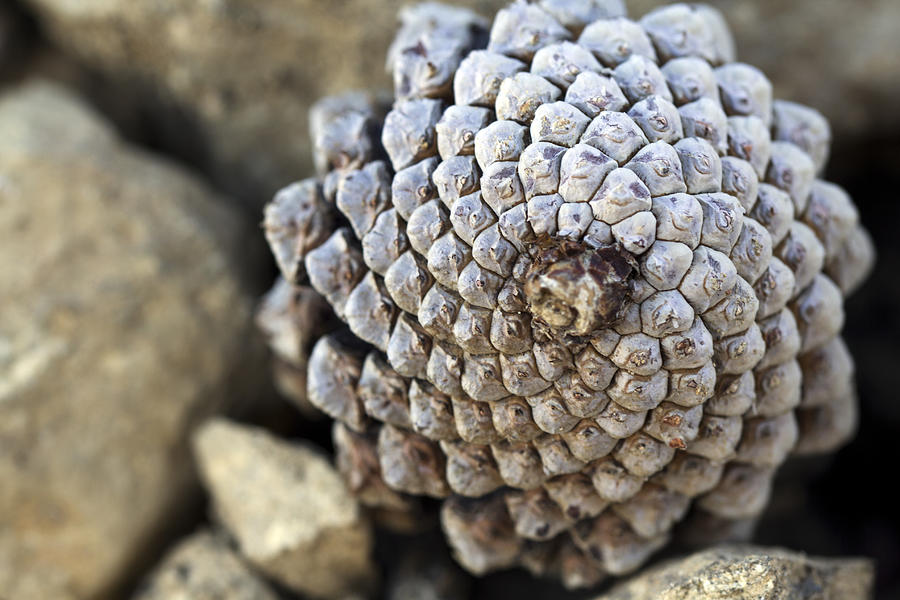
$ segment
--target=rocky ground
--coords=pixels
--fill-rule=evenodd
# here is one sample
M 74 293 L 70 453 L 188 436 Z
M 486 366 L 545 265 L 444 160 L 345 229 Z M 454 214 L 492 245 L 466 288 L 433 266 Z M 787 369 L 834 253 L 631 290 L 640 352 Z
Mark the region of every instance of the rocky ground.
M 566 595 L 556 585 L 513 572 L 472 580 L 452 563 L 425 510 L 418 523 L 398 522 L 362 511 L 330 466 L 330 425 L 276 393 L 254 309 L 276 272 L 259 230 L 261 207 L 275 190 L 312 172 L 305 111 L 322 94 L 357 87 L 388 86 L 382 59 L 394 29 L 398 0 L 166 0 L 7 0 L 0 4 L 0 527 L 0 600 L 99 598 L 387 598 L 391 599 L 597 597 L 607 600 L 692 598 L 696 581 L 707 581 L 706 594 L 743 590 L 741 598 L 863 598 L 871 585 L 878 600 L 900 597 L 900 525 L 893 488 L 900 414 L 896 398 L 900 327 L 900 205 L 894 197 L 900 187 L 900 4 L 892 0 L 868 0 L 853 6 L 835 1 L 715 0 L 734 28 L 740 56 L 772 76 L 778 96 L 813 104 L 830 118 L 836 139 L 827 177 L 850 190 L 880 251 L 876 273 L 848 305 L 847 338 L 857 362 L 862 417 L 857 439 L 830 460 L 786 469 L 773 505 L 758 528 L 757 547 L 728 547 L 673 560 L 613 589 Z M 277 363 L 281 390 L 302 385 L 302 376 L 284 360 Z M 875 559 L 876 573 L 866 560 L 815 559 L 774 546 L 830 557 L 855 556 Z M 490 14 L 501 0 L 466 0 L 460 3 Z M 633 0 L 628 9 L 639 15 L 660 1 Z M 373 521 L 406 531 L 390 533 Z

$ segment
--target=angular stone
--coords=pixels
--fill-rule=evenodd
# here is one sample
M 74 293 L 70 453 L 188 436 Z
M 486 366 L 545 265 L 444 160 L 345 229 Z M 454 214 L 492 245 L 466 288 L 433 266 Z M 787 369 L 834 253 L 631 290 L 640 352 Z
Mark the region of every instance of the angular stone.
M 367 590 L 374 580 L 374 566 L 371 560 L 372 533 L 357 501 L 347 489 L 341 477 L 323 454 L 313 448 L 277 439 L 263 430 L 230 422 L 223 419 L 214 419 L 203 425 L 193 436 L 195 455 L 201 475 L 210 493 L 216 516 L 236 538 L 241 554 L 264 573 L 288 587 L 309 596 L 320 598 L 332 598 Z
M 141 584 L 132 600 L 168 600 L 179 599 L 204 600 L 278 600 L 279 596 L 242 561 L 222 534 L 207 530 L 200 530 L 179 542 L 164 558 L 145 582 Z
M 869 560 L 858 558 L 817 558 L 784 549 L 737 545 L 718 547 L 664 563 L 619 585 L 595 600 L 690 600 L 696 598 L 728 598 L 732 600 L 798 600 L 815 597 L 833 600 L 862 600 L 870 598 L 874 581 L 874 567 Z

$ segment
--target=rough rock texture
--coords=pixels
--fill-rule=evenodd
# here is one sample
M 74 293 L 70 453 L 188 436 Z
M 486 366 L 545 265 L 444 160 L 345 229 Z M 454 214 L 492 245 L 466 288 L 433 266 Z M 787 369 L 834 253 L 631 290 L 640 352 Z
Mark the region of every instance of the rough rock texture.
M 186 439 L 189 428 L 206 414 L 222 409 L 239 390 L 234 382 L 255 383 L 244 367 L 257 370 L 262 353 L 251 340 L 252 297 L 242 289 L 233 258 L 222 249 L 223 238 L 241 247 L 244 234 L 239 222 L 207 188 L 171 164 L 126 146 L 98 116 L 63 90 L 38 81 L 0 95 L 0 287 L 3 305 L 0 317 L 0 594 L 15 599 L 98 595 L 116 586 L 179 518 L 186 493 L 195 488 Z
M 871 562 L 863 559 L 832 559 L 813 557 L 787 550 L 748 546 L 726 546 L 703 551 L 683 559 L 671 561 L 655 567 L 616 587 L 596 600 L 726 600 L 863 600 L 870 598 L 874 577 L 874 568 Z
M 121 84 L 118 90 L 130 96 L 156 118 L 158 142 L 203 162 L 218 182 L 257 208 L 273 191 L 311 168 L 306 119 L 310 103 L 322 94 L 352 87 L 386 86 L 389 81 L 382 58 L 395 28 L 397 9 L 404 3 L 400 0 L 353 0 L 338 3 L 315 0 L 188 0 L 111 2 L 107 0 L 27 0 L 54 40 Z M 484 2 L 466 0 L 473 7 Z
M 309 596 L 328 598 L 363 590 L 374 580 L 374 568 L 370 558 L 372 540 L 370 528 L 356 500 L 348 492 L 340 477 L 323 454 L 311 448 L 278 440 L 263 430 L 216 419 L 203 426 L 194 437 L 195 453 L 202 476 L 212 497 L 215 514 L 236 538 L 242 554 L 263 571 L 283 584 Z
M 220 534 L 202 529 L 178 543 L 167 555 L 134 596 L 134 600 L 276 600 L 280 597 L 247 566 L 229 546 L 227 540 Z

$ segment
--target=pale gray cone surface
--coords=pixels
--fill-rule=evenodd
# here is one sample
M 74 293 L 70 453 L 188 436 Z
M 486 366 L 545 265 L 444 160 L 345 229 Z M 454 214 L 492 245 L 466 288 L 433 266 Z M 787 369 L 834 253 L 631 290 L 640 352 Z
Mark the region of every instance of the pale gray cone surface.
M 519 565 L 577 587 L 635 570 L 670 539 L 673 528 L 688 516 L 744 531 L 766 506 L 775 470 L 793 453 L 832 452 L 853 434 L 856 416 L 852 360 L 841 338 L 844 297 L 864 281 L 874 259 L 872 244 L 847 193 L 821 179 L 831 143 L 828 122 L 812 108 L 776 99 L 763 72 L 737 61 L 724 16 L 708 6 L 675 4 L 630 21 L 620 0 L 517 2 L 497 13 L 492 25 L 466 11 L 430 3 L 406 10 L 388 61 L 396 88 L 390 110 L 362 94 L 324 99 L 311 116 L 319 178 L 291 185 L 266 208 L 266 233 L 285 278 L 293 285 L 312 285 L 358 340 L 326 335 L 308 359 L 308 398 L 334 420 L 342 471 L 367 504 L 384 507 L 404 507 L 404 495 L 443 498 L 442 523 L 459 563 L 476 573 Z

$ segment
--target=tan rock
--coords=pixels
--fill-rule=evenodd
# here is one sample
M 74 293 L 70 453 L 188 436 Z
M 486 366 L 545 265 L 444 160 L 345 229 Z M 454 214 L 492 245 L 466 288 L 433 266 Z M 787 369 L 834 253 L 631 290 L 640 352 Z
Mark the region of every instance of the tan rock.
M 864 600 L 871 597 L 875 569 L 869 560 L 844 558 L 832 559 L 809 557 L 804 554 L 781 549 L 749 546 L 723 546 L 700 552 L 679 560 L 670 561 L 648 570 L 617 586 L 595 600 L 810 600 L 814 598 L 825 600 Z
M 184 539 L 173 548 L 135 594 L 134 600 L 276 600 L 280 597 L 246 565 L 230 547 L 222 535 L 206 530 L 202 530 Z
M 30 83 L 0 96 L 0 406 L 0 595 L 14 600 L 102 596 L 115 590 L 143 556 L 155 551 L 160 538 L 179 521 L 178 505 L 196 489 L 185 438 L 195 421 L 226 406 L 239 391 L 229 377 L 253 384 L 241 367 L 255 368 L 260 351 L 249 341 L 253 298 L 240 285 L 235 260 L 222 250 L 223 237 L 241 245 L 244 233 L 238 221 L 208 189 L 176 166 L 125 145 L 100 117 L 62 89 L 43 83 Z
M 275 438 L 263 430 L 216 419 L 203 426 L 194 437 L 195 454 L 201 473 L 211 495 L 215 514 L 237 540 L 241 553 L 251 562 L 267 574 L 285 585 L 309 596 L 328 598 L 369 590 L 375 578 L 371 557 L 372 533 L 360 507 L 326 457 L 311 447 L 289 443 Z

